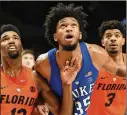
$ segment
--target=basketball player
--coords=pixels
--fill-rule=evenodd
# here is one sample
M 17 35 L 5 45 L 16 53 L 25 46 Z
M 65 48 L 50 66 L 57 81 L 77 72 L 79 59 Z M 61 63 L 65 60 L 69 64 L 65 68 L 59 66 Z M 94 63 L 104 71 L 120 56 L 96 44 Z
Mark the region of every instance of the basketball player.
M 26 49 L 25 51 L 24 49 L 21 55 L 22 55 L 22 65 L 27 67 L 33 69 L 33 68 L 35 64 L 35 59 L 34 52 L 31 50 Z
M 47 16 L 44 25 L 46 30 L 45 31 L 45 36 L 49 42 L 50 43 L 57 47 L 51 50 L 43 57 L 37 61 L 35 68 L 37 72 L 38 72 L 48 80 L 49 84 L 55 93 L 58 95 L 59 99 L 62 99 L 63 93 L 61 80 L 60 76 L 59 69 L 64 65 L 65 61 L 74 56 L 79 56 L 81 59 L 81 65 L 82 65 L 79 72 L 78 73 L 76 78 L 73 82 L 72 87 L 73 85 L 72 91 L 74 107 L 73 108 L 73 115 L 86 115 L 86 110 L 87 110 L 90 103 L 90 96 L 95 82 L 98 76 L 98 73 L 102 68 L 114 74 L 118 75 L 125 78 L 126 74 L 125 65 L 123 66 L 118 66 L 110 57 L 104 49 L 98 46 L 97 45 L 84 43 L 83 41 L 86 37 L 85 36 L 85 30 L 87 23 L 85 19 L 86 18 L 86 14 L 81 10 L 83 10 L 82 6 L 74 7 L 74 4 L 64 5 L 60 2 L 56 7 L 52 7 L 51 10 Z M 69 110 L 69 105 L 68 108 Z
M 0 97 L 0 102 L 1 110 L 0 115 L 16 115 L 20 114 L 25 115 L 31 115 L 32 112 L 35 106 L 37 99 L 38 93 L 41 93 L 41 95 L 44 101 L 48 106 L 49 110 L 56 115 L 72 115 L 72 93 L 71 95 L 72 87 L 72 82 L 75 78 L 80 67 L 79 67 L 78 63 L 77 63 L 79 59 L 77 57 L 73 57 L 71 60 L 67 60 L 65 64 L 60 70 L 62 87 L 63 89 L 63 99 L 61 107 L 57 99 L 53 94 L 51 90 L 47 84 L 38 77 L 38 75 L 29 68 L 25 67 L 22 66 L 22 60 L 21 53 L 23 49 L 21 43 L 20 34 L 18 30 L 15 26 L 8 24 L 7 25 L 3 25 L 0 29 L 1 54 L 2 64 L 1 69 L 0 67 L 1 75 L 1 81 L 0 86 L 1 90 Z M 44 114 L 48 111 L 44 110 L 43 110 L 41 114 L 42 115 L 46 115 L 48 114 Z M 70 108 L 70 109 L 67 108 L 68 104 Z M 67 79 L 68 77 L 69 75 L 69 79 Z
M 22 58 L 22 65 L 29 68 L 34 69 L 35 61 L 35 56 L 33 51 L 28 49 L 24 49 L 26 50 L 23 50 L 21 54 Z M 45 115 L 48 115 L 49 111 L 49 110 L 46 104 L 43 104 L 42 106 L 42 110 L 46 109 L 45 110 L 45 112 L 46 110 Z M 35 109 L 32 113 L 32 115 L 34 115 L 38 114 L 36 107 Z M 42 102 L 43 101 L 39 99 L 39 98 L 38 96 L 38 101 L 41 102 Z M 43 103 L 41 103 L 41 104 L 42 104 Z M 43 111 L 43 112 L 44 112 L 44 111 Z
M 126 106 L 126 79 L 113 75 L 110 73 L 105 71 L 101 71 L 94 87 L 91 98 L 91 103 L 88 110 L 88 115 L 124 115 L 125 110 Z M 122 47 L 125 43 L 125 39 L 126 35 L 125 36 L 126 31 L 125 26 L 120 22 L 116 20 L 110 20 L 112 21 L 107 21 L 103 22 L 99 28 L 100 36 L 102 39 L 102 46 L 106 47 L 105 48 L 105 49 L 109 55 L 117 65 L 126 65 L 126 56 L 123 52 L 122 54 Z

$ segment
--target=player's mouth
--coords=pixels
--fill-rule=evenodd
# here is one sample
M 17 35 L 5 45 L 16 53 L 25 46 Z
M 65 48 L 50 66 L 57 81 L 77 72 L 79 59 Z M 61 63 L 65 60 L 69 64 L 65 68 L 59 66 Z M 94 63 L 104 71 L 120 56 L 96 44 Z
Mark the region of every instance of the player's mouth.
M 72 41 L 72 40 L 74 36 L 71 34 L 69 34 L 65 36 L 65 40 L 68 41 Z
M 11 45 L 7 48 L 10 50 L 16 50 L 17 49 L 15 45 Z
M 112 48 L 115 48 L 119 45 L 115 44 L 110 44 L 111 49 Z

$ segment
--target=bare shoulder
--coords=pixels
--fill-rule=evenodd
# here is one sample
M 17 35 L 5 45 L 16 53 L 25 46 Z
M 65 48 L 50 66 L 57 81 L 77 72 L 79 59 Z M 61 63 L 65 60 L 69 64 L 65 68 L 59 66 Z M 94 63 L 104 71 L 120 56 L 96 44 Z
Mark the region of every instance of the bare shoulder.
M 86 43 L 86 45 L 90 53 L 94 53 L 97 54 L 95 53 L 100 54 L 105 54 L 103 53 L 107 54 L 105 50 L 105 49 L 98 45 L 94 44 L 90 44 Z
M 110 57 L 106 51 L 105 50 L 105 49 L 95 44 L 86 44 L 90 55 L 93 63 L 95 67 L 99 70 L 102 66 L 103 65 L 110 59 Z
M 44 53 L 46 54 L 42 54 L 39 56 L 38 57 L 35 64 L 35 70 L 38 72 L 48 80 L 50 79 L 50 63 L 48 57 L 48 53 Z
M 40 64 L 46 62 L 44 61 L 48 60 L 48 53 L 44 53 L 44 54 L 39 55 L 36 61 L 36 66 L 34 67 L 36 67 Z

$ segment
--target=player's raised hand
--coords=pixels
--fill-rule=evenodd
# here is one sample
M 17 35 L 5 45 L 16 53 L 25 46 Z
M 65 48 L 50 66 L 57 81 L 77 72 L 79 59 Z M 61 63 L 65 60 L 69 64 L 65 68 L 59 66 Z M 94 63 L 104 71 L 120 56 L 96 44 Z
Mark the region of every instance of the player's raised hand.
M 69 61 L 68 59 L 65 64 L 61 69 L 60 71 L 62 83 L 64 84 L 68 84 L 68 85 L 72 84 L 72 83 L 75 79 L 77 75 L 77 74 L 79 71 L 81 67 L 81 58 L 77 56 L 72 57 Z

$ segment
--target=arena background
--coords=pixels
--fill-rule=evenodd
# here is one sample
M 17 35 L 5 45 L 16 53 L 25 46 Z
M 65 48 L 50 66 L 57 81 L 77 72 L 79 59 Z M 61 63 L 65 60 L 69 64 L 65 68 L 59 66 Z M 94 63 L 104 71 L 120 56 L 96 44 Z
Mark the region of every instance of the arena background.
M 24 49 L 33 49 L 35 52 L 36 57 L 40 54 L 46 52 L 52 48 L 47 42 L 44 36 L 44 31 L 43 24 L 46 16 L 51 7 L 57 4 L 59 2 L 57 1 L 35 1 L 37 2 L 31 1 L 1 1 L 0 4 L 0 26 L 4 24 L 8 24 L 9 23 L 14 25 L 20 30 L 22 38 L 23 45 Z M 83 5 L 84 9 L 84 13 L 85 11 L 88 15 L 87 19 L 88 23 L 87 32 L 88 39 L 85 41 L 89 43 L 94 43 L 100 45 L 100 39 L 98 33 L 98 28 L 103 21 L 110 20 L 117 20 L 122 21 L 125 25 L 126 23 L 126 1 L 79 1 L 75 2 L 71 1 L 72 2 L 66 1 L 62 2 L 66 4 L 69 3 L 74 3 L 77 5 Z M 123 52 L 127 51 L 126 50 L 126 45 L 124 45 Z

